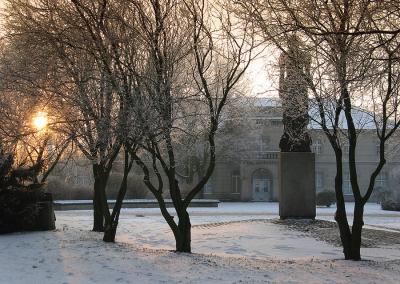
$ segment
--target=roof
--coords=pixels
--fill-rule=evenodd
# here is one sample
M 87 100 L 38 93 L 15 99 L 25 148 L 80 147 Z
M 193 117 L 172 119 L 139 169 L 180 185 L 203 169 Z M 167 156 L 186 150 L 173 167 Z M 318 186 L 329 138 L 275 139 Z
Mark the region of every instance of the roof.
M 359 108 L 353 108 L 351 112 L 356 129 L 362 129 L 371 130 L 376 129 L 376 125 L 374 121 L 374 118 L 372 113 L 366 110 Z M 309 109 L 309 113 L 310 121 L 309 128 L 314 129 L 321 129 L 321 120 L 318 108 L 316 104 L 312 104 Z M 332 111 L 326 110 L 326 116 L 327 124 L 328 128 L 332 128 L 334 121 L 335 116 L 332 108 Z M 341 111 L 339 118 L 339 124 L 338 124 L 341 129 L 347 129 L 348 127 L 347 122 L 344 111 Z
M 373 113 L 364 109 L 355 107 L 352 110 L 352 116 L 357 129 L 376 129 L 376 125 L 374 121 Z M 310 100 L 309 113 L 310 118 L 309 129 L 321 129 L 321 119 L 319 114 L 318 105 Z M 255 106 L 263 108 L 282 108 L 281 99 L 274 97 L 261 97 L 255 99 Z M 328 128 L 333 125 L 334 121 L 334 109 L 333 105 L 330 111 L 327 105 L 325 109 L 326 114 L 327 124 Z M 342 129 L 347 129 L 347 121 L 344 112 L 342 111 L 339 118 L 339 127 Z M 282 119 L 282 116 L 278 117 L 276 112 L 271 112 L 271 116 L 264 117 L 266 119 L 275 120 L 279 118 Z

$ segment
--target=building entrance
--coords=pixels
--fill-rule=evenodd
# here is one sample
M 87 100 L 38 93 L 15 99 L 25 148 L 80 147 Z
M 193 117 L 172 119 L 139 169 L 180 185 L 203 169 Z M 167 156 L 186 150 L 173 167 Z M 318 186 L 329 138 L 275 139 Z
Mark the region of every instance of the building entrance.
M 271 200 L 272 193 L 271 186 L 271 180 L 269 175 L 268 174 L 267 170 L 261 169 L 256 171 L 253 174 L 252 180 L 253 200 L 256 201 L 267 201 Z

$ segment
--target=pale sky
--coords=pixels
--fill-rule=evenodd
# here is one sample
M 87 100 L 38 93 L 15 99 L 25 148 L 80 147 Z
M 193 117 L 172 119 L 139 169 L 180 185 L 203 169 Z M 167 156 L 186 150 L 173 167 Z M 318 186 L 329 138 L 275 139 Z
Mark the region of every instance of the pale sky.
M 274 67 L 277 61 L 277 59 L 270 50 L 265 50 L 260 56 L 251 63 L 246 73 L 246 78 L 250 84 L 249 88 L 252 92 L 248 95 L 261 97 L 270 96 L 277 96 L 276 86 L 276 82 L 272 81 L 276 71 Z M 5 0 L 0 0 L 0 10 L 4 9 Z
M 277 89 L 277 77 L 276 79 L 277 72 L 276 68 L 277 60 L 277 56 L 270 48 L 264 50 L 262 54 L 249 65 L 246 76 L 251 85 L 251 96 L 266 97 L 264 96 L 272 97 L 270 96 L 276 97 L 278 96 Z

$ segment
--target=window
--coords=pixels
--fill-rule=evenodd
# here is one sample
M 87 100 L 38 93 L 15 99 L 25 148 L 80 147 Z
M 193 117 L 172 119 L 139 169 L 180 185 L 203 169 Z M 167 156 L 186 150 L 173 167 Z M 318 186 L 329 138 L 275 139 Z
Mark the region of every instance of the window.
M 322 150 L 322 143 L 320 139 L 315 139 L 317 140 L 313 141 L 312 146 L 312 152 L 316 154 L 321 154 Z
M 386 186 L 386 173 L 382 172 L 376 177 L 375 183 L 375 187 L 378 188 L 385 188 Z
M 375 146 L 376 148 L 376 153 L 379 157 L 380 153 L 380 141 L 377 141 Z
M 343 146 L 343 152 L 347 154 L 349 153 L 349 143 L 345 143 Z
M 87 184 L 87 180 L 85 176 L 81 175 L 78 175 L 76 179 L 76 183 L 77 185 L 81 185 L 83 186 Z
M 317 191 L 321 191 L 323 186 L 323 173 L 321 172 L 316 172 L 315 179 L 315 183 Z
M 347 195 L 352 194 L 352 190 L 350 178 L 350 174 L 348 172 L 344 174 L 343 179 L 343 193 Z
M 255 144 L 256 151 L 261 152 L 266 152 L 268 149 L 269 142 L 270 142 L 268 137 L 258 136 L 255 142 L 256 146 Z
M 213 192 L 213 185 L 211 180 L 210 180 L 205 184 L 204 189 L 204 193 L 207 194 L 212 194 Z
M 272 120 L 271 123 L 272 126 L 282 126 L 282 121 L 280 120 Z
M 240 177 L 239 173 L 236 172 L 232 174 L 232 193 L 238 194 L 239 192 L 240 194 Z
M 233 150 L 236 152 L 240 152 L 242 149 L 241 144 L 237 141 L 233 143 Z
M 263 119 L 257 119 L 256 122 L 257 125 L 266 125 L 266 121 Z

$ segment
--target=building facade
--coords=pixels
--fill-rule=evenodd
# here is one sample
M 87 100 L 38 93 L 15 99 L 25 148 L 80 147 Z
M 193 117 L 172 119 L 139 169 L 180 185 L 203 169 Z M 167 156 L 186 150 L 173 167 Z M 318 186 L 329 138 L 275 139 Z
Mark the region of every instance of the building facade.
M 218 149 L 217 164 L 212 177 L 206 185 L 204 189 L 203 197 L 231 201 L 279 201 L 279 175 L 278 171 L 279 143 L 283 130 L 281 110 L 279 104 L 275 103 L 259 104 L 252 114 L 233 127 L 234 133 L 227 138 L 221 137 L 217 144 L 222 149 Z M 312 138 L 312 150 L 315 154 L 316 167 L 315 180 L 317 193 L 324 190 L 334 190 L 334 182 L 336 171 L 335 155 L 326 137 L 321 129 L 310 127 L 309 132 Z M 371 128 L 360 131 L 357 147 L 357 165 L 360 188 L 365 191 L 369 183 L 370 176 L 377 165 L 379 157 L 379 150 L 375 131 Z M 399 196 L 400 186 L 400 157 L 395 153 L 388 153 L 388 160 L 381 173 L 376 179 L 375 188 L 371 201 L 377 200 L 377 193 L 385 192 L 395 196 Z M 345 142 L 342 146 L 344 166 L 343 177 L 343 190 L 347 201 L 353 200 L 347 161 L 348 147 Z M 224 136 L 226 136 L 226 132 L 222 131 Z

